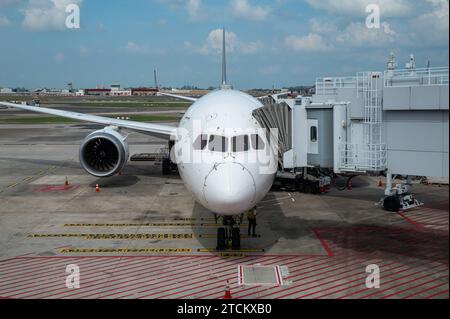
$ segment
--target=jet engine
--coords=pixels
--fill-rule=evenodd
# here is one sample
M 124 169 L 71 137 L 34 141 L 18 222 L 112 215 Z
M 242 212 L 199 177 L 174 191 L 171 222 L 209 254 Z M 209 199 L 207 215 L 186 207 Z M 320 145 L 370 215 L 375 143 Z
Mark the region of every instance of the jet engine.
M 111 127 L 104 128 L 106 129 L 96 131 L 86 137 L 81 146 L 79 154 L 81 166 L 90 174 L 97 177 L 108 177 L 117 174 L 124 166 L 128 160 L 129 156 L 129 147 L 125 137 Z

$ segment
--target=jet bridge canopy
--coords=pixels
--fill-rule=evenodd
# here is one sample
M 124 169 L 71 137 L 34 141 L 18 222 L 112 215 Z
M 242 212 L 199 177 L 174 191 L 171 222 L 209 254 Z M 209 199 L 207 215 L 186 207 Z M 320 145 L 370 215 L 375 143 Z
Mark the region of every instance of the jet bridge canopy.
M 264 106 L 253 111 L 253 117 L 259 122 L 262 127 L 266 129 L 270 137 L 271 147 L 274 147 L 272 141 L 278 141 L 278 160 L 280 165 L 283 166 L 283 154 L 291 149 L 292 149 L 292 111 L 288 104 L 284 102 L 278 103 L 271 97 L 268 97 L 260 99 Z M 273 136 L 274 132 L 270 130 L 275 128 L 278 130 L 278 136 Z

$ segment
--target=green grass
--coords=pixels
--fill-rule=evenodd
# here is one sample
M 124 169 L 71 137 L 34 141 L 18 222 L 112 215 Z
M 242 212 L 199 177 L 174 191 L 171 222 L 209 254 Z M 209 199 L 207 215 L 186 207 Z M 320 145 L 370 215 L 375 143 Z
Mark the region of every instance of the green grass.
M 29 117 L 0 117 L 0 124 L 65 124 L 80 123 L 81 121 L 74 120 L 65 118 L 48 116 L 31 116 Z M 175 116 L 157 115 L 136 115 L 128 117 L 130 121 L 145 122 L 175 122 L 179 121 L 180 117 Z M 107 117 L 115 118 L 119 116 L 119 115 L 112 115 Z M 124 115 L 120 115 L 122 117 Z
M 55 96 L 24 96 L 4 95 L 0 95 L 0 101 L 25 101 L 30 102 L 36 99 L 40 99 L 42 107 L 49 104 L 60 105 L 70 105 L 82 107 L 126 107 L 124 108 L 133 107 L 159 107 L 163 108 L 165 107 L 176 108 L 188 108 L 193 103 L 189 102 L 176 100 L 166 97 L 107 97 L 87 98 L 67 97 L 67 98 Z
M 171 108 L 188 108 L 192 103 L 180 102 L 135 102 L 137 101 L 129 102 L 97 102 L 93 101 L 91 102 L 56 102 L 53 104 L 64 105 L 69 105 L 81 107 L 119 107 L 123 108 L 130 107 L 150 107 Z

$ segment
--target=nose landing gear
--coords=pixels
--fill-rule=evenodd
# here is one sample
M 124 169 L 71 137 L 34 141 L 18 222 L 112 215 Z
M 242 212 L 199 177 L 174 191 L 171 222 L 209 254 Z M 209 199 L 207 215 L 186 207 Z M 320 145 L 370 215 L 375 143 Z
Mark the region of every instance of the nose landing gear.
M 219 251 L 223 251 L 231 247 L 232 250 L 238 250 L 241 248 L 240 235 L 240 225 L 243 219 L 243 215 L 241 215 L 236 219 L 232 216 L 223 216 L 222 219 L 224 227 L 219 227 L 217 231 L 217 245 L 216 249 Z M 216 224 L 219 217 L 215 214 Z

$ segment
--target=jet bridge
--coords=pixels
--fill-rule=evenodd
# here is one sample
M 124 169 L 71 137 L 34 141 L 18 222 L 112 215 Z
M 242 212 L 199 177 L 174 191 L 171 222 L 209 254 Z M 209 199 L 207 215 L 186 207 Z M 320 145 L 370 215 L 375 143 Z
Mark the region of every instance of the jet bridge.
M 335 174 L 354 175 L 366 174 L 387 176 L 386 196 L 400 196 L 406 198 L 410 192 L 400 185 L 394 185 L 391 177 L 395 175 L 434 177 L 448 179 L 449 159 L 448 155 L 449 135 L 448 116 L 449 104 L 448 67 L 418 69 L 410 60 L 405 70 L 396 70 L 391 60 L 385 72 L 360 72 L 350 77 L 325 77 L 316 79 L 315 94 L 310 97 L 285 98 L 281 95 L 264 101 L 265 107 L 255 111 L 255 118 L 265 127 L 280 127 L 280 162 L 282 170 L 305 175 L 306 169 L 316 168 L 332 170 Z M 412 207 L 406 202 L 404 206 L 400 201 L 401 207 Z M 410 184 L 411 178 L 407 178 L 406 182 Z
M 292 111 L 288 104 L 282 101 L 278 102 L 277 103 L 273 97 L 266 97 L 259 100 L 263 103 L 264 107 L 257 109 L 253 112 L 253 117 L 259 122 L 262 127 L 266 129 L 269 134 L 270 141 L 276 141 L 278 145 L 278 159 L 280 167 L 283 167 L 283 154 L 292 149 L 292 127 L 293 123 L 292 118 Z M 274 137 L 275 132 L 270 129 L 277 129 L 278 135 Z M 273 147 L 274 143 L 269 144 Z

